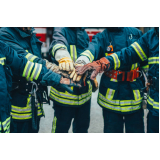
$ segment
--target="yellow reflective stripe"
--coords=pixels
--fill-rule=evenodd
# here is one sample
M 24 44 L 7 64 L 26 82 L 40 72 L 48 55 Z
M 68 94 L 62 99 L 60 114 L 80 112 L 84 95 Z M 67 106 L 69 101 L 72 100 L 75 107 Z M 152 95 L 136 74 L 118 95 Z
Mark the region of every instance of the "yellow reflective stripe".
M 2 57 L 1 59 L 0 57 L 0 64 L 3 65 L 5 64 L 6 57 Z
M 134 63 L 136 64 L 132 64 L 131 69 L 132 70 L 136 69 L 138 67 L 138 63 Z
M 52 55 L 54 56 L 56 50 L 62 48 L 67 49 L 67 47 L 65 45 L 61 44 L 57 44 L 53 46 L 52 51 Z
M 149 57 L 148 60 L 148 64 L 159 64 L 159 57 Z
M 105 56 L 108 56 L 108 53 L 105 53 Z
M 2 124 L 4 132 L 6 131 L 9 126 L 10 128 L 10 125 L 11 117 L 9 117 L 3 122 L 2 123 Z
M 76 46 L 74 45 L 70 45 L 70 50 L 71 58 L 73 61 L 74 63 L 77 59 L 77 55 Z
M 153 106 L 154 109 L 159 109 L 159 102 L 154 101 L 154 99 L 153 99 L 149 96 L 147 100 L 148 103 L 152 106 Z
M 39 76 L 42 69 L 42 64 L 35 63 L 35 66 L 31 76 L 31 79 L 33 79 L 37 80 Z
M 118 54 L 113 53 L 112 55 L 109 55 L 113 57 L 114 61 L 114 70 L 115 70 L 120 67 L 120 61 L 117 55 Z
M 115 79 L 111 78 L 110 81 L 114 82 L 118 82 L 117 79 Z
M 29 53 L 25 56 L 29 61 L 33 62 L 34 59 L 38 58 L 38 57 L 30 53 Z
M 94 59 L 94 56 L 93 55 L 89 50 L 85 50 L 82 54 L 81 52 L 81 55 L 87 56 L 89 59 L 91 63 Z
M 34 63 L 29 61 L 27 61 L 27 65 L 26 63 L 22 76 L 28 78 L 29 78 L 31 71 L 34 65 Z
M 52 133 L 55 133 L 57 120 L 57 117 L 54 117 L 53 122 L 52 129 Z
M 143 69 L 147 68 L 148 69 L 149 69 L 149 65 L 142 66 Z
M 103 101 L 99 99 L 98 98 L 98 103 L 104 107 L 115 111 L 126 112 L 128 112 L 140 109 L 141 108 L 141 104 L 134 106 L 123 106 L 125 107 L 111 105 L 106 103 Z
M 137 42 L 135 42 L 130 46 L 132 46 L 142 61 L 147 60 L 147 56 L 146 55 L 140 46 Z
M 107 99 L 112 100 L 115 92 L 115 90 L 108 88 L 106 93 L 106 97 Z
M 141 99 L 141 96 L 139 90 L 133 90 L 133 95 L 134 93 L 135 100 L 137 100 Z

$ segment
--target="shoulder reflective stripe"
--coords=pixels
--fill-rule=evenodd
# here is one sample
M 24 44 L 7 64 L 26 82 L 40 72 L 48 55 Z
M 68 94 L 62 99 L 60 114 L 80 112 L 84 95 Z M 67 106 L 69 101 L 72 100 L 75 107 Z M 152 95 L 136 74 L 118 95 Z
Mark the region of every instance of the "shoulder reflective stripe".
M 35 66 L 31 76 L 31 79 L 33 79 L 37 80 L 39 76 L 42 69 L 42 64 L 35 63 Z
M 70 51 L 71 57 L 74 62 L 77 60 L 77 55 L 76 46 L 74 45 L 70 45 Z
M 115 90 L 108 88 L 106 93 L 106 97 L 107 99 L 112 100 L 115 92 Z
M 141 104 L 134 106 L 124 106 L 126 107 L 115 106 L 107 104 L 99 99 L 98 98 L 98 103 L 104 107 L 115 111 L 126 112 L 128 112 L 140 109 L 141 108 Z
M 94 56 L 93 55 L 89 50 L 85 50 L 82 54 L 81 52 L 81 55 L 87 56 L 89 59 L 91 63 L 94 59 Z
M 100 92 L 98 95 L 98 99 L 100 99 L 106 102 L 107 103 L 114 105 L 124 106 L 127 105 L 134 105 L 138 104 L 142 102 L 142 98 L 136 101 L 137 100 L 111 100 L 106 97 L 104 97 Z
M 28 78 L 29 78 L 30 74 L 31 71 L 34 65 L 34 63 L 29 61 L 28 61 L 26 65 L 25 66 L 22 76 Z
M 153 99 L 149 96 L 147 100 L 148 103 L 152 106 L 153 106 L 154 109 L 159 109 L 159 102 L 154 101 L 154 99 Z
M 132 64 L 131 69 L 132 70 L 136 69 L 138 67 L 138 63 L 134 63 L 136 64 Z
M 133 90 L 133 95 L 134 93 L 135 100 L 137 100 L 141 99 L 141 96 L 139 90 Z
M 57 120 L 57 117 L 54 117 L 52 127 L 52 133 L 55 133 Z
M 149 57 L 148 60 L 148 64 L 159 64 L 159 57 Z
M 117 55 L 118 54 L 113 53 L 112 55 L 109 55 L 113 57 L 114 61 L 114 70 L 115 70 L 120 67 L 120 61 Z
M 38 57 L 30 53 L 29 53 L 25 56 L 29 61 L 33 62 L 34 59 L 38 58 Z
M 9 125 L 10 127 L 10 123 L 11 119 L 9 116 L 3 123 L 2 121 L 3 130 L 6 131 L 8 127 Z
M 3 65 L 5 64 L 6 57 L 2 57 L 4 58 L 0 58 L 0 64 Z
M 146 55 L 140 46 L 137 42 L 135 42 L 132 44 L 131 45 L 134 49 L 142 61 L 147 60 L 147 56 Z
M 56 50 L 62 48 L 67 49 L 67 47 L 65 45 L 61 44 L 57 44 L 53 46 L 52 51 L 52 55 L 54 56 Z
M 117 82 L 119 82 L 115 79 L 111 78 L 110 81 Z

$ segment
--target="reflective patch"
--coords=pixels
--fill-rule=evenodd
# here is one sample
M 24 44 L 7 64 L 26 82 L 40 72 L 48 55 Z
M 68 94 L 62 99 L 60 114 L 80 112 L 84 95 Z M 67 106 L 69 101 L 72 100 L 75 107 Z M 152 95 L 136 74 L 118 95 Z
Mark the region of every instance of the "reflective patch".
M 87 56 L 89 59 L 91 63 L 94 59 L 94 56 L 93 55 L 89 50 L 85 50 L 84 52 L 79 55 L 82 55 Z
M 5 63 L 6 57 L 2 57 L 1 59 L 0 57 L 0 63 L 1 65 L 5 65 Z
M 22 76 L 28 78 L 30 77 L 30 74 L 32 69 L 34 65 L 34 64 L 35 63 L 28 61 L 26 65 L 25 66 Z
M 115 90 L 108 88 L 106 93 L 106 97 L 107 99 L 112 100 L 115 92 Z
M 52 125 L 52 133 L 55 133 L 56 127 L 57 119 L 58 118 L 54 117 Z
M 154 109 L 158 109 L 159 111 L 159 102 L 154 101 L 154 99 L 152 99 L 149 95 L 147 101 Z
M 135 100 L 137 100 L 141 99 L 141 96 L 139 90 L 133 90 L 133 95 L 134 93 Z
M 54 45 L 52 49 L 52 54 L 54 58 L 55 51 L 58 49 L 62 48 L 67 49 L 67 47 L 65 45 L 61 44 L 58 44 Z
M 31 79 L 33 79 L 37 80 L 39 76 L 42 69 L 42 64 L 35 63 L 35 66 L 31 76 Z
M 132 44 L 131 45 L 134 49 L 142 61 L 143 61 L 147 60 L 147 56 L 146 55 L 140 46 L 137 42 L 135 42 Z
M 151 57 L 149 58 L 148 59 L 148 64 L 159 64 L 159 57 Z
M 114 82 L 118 82 L 117 79 L 115 79 L 111 78 L 110 81 Z
M 70 45 L 70 50 L 71 58 L 73 61 L 74 63 L 77 59 L 77 55 L 76 46 L 74 45 Z
M 33 62 L 34 60 L 34 59 L 38 58 L 38 57 L 30 53 L 29 53 L 25 56 L 29 61 Z
M 138 65 L 138 63 L 134 63 L 136 64 L 132 64 L 131 69 L 132 70 L 137 69 Z
M 113 53 L 112 55 L 109 55 L 113 57 L 114 63 L 114 70 L 118 69 L 120 66 L 120 61 L 117 55 L 118 54 Z

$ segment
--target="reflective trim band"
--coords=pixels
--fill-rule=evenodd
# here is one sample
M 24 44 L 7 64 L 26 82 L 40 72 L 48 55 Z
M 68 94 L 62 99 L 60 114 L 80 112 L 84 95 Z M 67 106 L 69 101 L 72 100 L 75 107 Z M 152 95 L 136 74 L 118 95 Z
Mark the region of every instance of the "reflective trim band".
M 148 69 L 149 69 L 149 65 L 142 66 L 143 69 L 147 68 Z
M 106 97 L 104 97 L 100 92 L 98 95 L 98 99 L 102 100 L 109 104 L 110 105 L 124 106 L 129 105 L 136 105 L 142 102 L 142 98 L 138 100 L 111 100 Z
M 142 61 L 147 60 L 147 56 L 146 55 L 140 46 L 137 42 L 135 42 L 132 44 L 131 45 L 134 49 Z
M 105 56 L 108 56 L 108 53 L 105 53 Z
M 89 59 L 91 63 L 94 59 L 94 56 L 93 55 L 89 50 L 85 50 L 84 52 L 79 55 L 82 55 L 87 56 Z
M 3 122 L 2 123 L 2 124 L 4 132 L 6 132 L 7 129 L 11 127 L 10 126 L 11 117 L 9 117 Z
M 58 49 L 62 48 L 67 49 L 67 47 L 65 45 L 61 44 L 58 44 L 54 45 L 52 49 L 52 54 L 54 58 L 55 51 Z
M 141 99 L 141 96 L 139 90 L 133 90 L 133 95 L 134 93 L 135 100 L 137 100 Z
M 126 107 L 115 106 L 107 104 L 99 99 L 98 98 L 98 103 L 104 107 L 115 111 L 126 112 L 134 111 L 140 109 L 141 108 L 141 104 L 134 106 L 124 106 Z
M 153 106 L 154 109 L 159 109 L 159 102 L 154 101 L 154 99 L 153 99 L 149 96 L 147 100 L 148 103 L 152 106 Z
M 74 63 L 77 59 L 77 55 L 76 46 L 74 45 L 70 45 L 70 50 L 71 58 L 73 61 Z
M 53 122 L 52 129 L 52 133 L 55 133 L 57 120 L 57 117 L 54 117 Z
M 27 61 L 27 65 L 26 63 L 22 76 L 28 78 L 30 77 L 30 74 L 32 69 L 34 65 L 34 63 L 29 61 Z
M 133 70 L 137 69 L 138 65 L 138 63 L 134 63 L 136 64 L 132 64 L 131 69 L 132 70 Z
M 12 105 L 11 108 L 12 106 L 11 110 L 12 108 L 12 112 L 17 112 L 22 113 L 27 112 L 31 112 L 31 106 L 23 107 L 19 107 Z
M 25 56 L 29 61 L 33 62 L 34 59 L 38 58 L 38 57 L 30 53 L 29 53 Z
M 111 78 L 110 81 L 114 82 L 118 82 L 117 79 L 115 79 Z
M 5 63 L 6 57 L 2 57 L 4 58 L 0 58 L 0 63 L 1 65 L 5 65 Z
M 148 64 L 159 64 L 159 57 L 151 57 L 149 58 L 148 59 Z
M 108 88 L 106 93 L 106 97 L 107 99 L 112 100 L 115 92 L 115 90 Z
M 35 66 L 31 76 L 31 79 L 33 79 L 37 80 L 39 76 L 42 69 L 42 64 L 35 63 Z
M 120 67 L 120 61 L 117 55 L 118 54 L 113 53 L 112 55 L 109 55 L 113 57 L 114 61 L 114 70 L 115 70 Z

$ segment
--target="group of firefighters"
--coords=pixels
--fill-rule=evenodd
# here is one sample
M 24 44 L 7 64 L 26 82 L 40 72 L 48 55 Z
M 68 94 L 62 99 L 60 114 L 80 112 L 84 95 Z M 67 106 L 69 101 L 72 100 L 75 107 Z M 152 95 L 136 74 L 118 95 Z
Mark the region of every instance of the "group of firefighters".
M 130 27 L 107 27 L 104 31 L 93 36 L 91 43 L 84 27 L 54 27 L 53 40 L 50 45 L 49 54 L 47 59 L 42 59 L 41 48 L 42 42 L 38 40 L 33 32 L 34 28 L 30 27 L 3 27 L 0 30 L 0 95 L 1 99 L 0 104 L 0 132 L 5 133 L 38 133 L 41 117 L 44 116 L 43 103 L 50 103 L 50 98 L 53 102 L 54 115 L 52 126 L 52 133 L 67 133 L 73 120 L 73 133 L 87 133 L 90 122 L 91 97 L 93 92 L 99 88 L 97 102 L 102 109 L 105 133 L 123 133 L 123 127 L 125 122 L 125 133 L 144 133 L 144 111 L 142 106 L 142 102 L 144 98 L 144 93 L 147 92 L 147 107 L 149 111 L 147 118 L 147 133 L 159 133 L 159 30 L 158 26 L 143 35 L 141 31 L 136 28 Z M 103 72 L 99 86 L 96 80 L 96 75 Z M 47 86 L 51 86 L 49 97 Z

